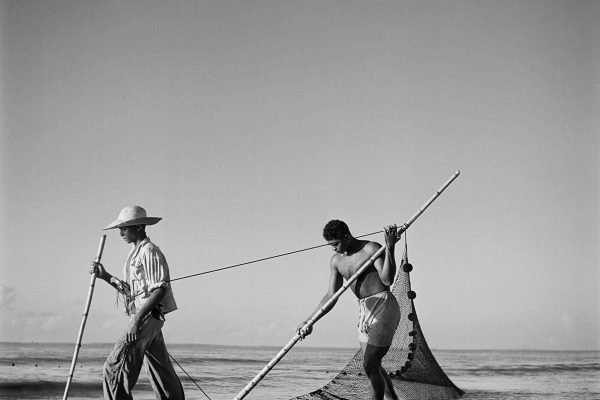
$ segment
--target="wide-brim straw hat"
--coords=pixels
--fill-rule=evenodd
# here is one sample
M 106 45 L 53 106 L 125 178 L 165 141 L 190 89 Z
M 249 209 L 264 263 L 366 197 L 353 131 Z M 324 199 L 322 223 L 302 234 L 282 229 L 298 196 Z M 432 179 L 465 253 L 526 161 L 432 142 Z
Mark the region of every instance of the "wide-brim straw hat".
M 143 225 L 151 225 L 155 224 L 161 220 L 161 217 L 148 217 L 145 209 L 140 206 L 135 205 L 133 206 L 128 206 L 122 209 L 119 214 L 117 219 L 103 229 L 105 230 L 124 227 L 128 226 Z

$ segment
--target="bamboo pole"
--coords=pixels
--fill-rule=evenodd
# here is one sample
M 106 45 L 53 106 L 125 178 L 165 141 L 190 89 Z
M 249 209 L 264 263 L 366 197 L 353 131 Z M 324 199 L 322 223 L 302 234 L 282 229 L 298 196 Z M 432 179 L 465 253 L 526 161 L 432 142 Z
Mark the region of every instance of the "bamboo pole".
M 63 400 L 67 399 L 76 364 L 77 359 L 81 346 L 81 342 L 86 323 L 95 285 L 96 277 L 96 272 L 93 272 L 91 279 L 87 297 L 80 327 L 78 334 L 70 370 L 67 381 L 63 397 Z M 97 255 L 94 261 L 100 263 L 103 251 L 106 238 L 106 235 L 102 235 L 100 241 Z
M 382 246 L 377 252 L 366 261 L 362 265 L 353 276 L 351 276 L 333 296 L 318 310 L 307 320 L 305 325 L 300 329 L 304 330 L 308 329 L 312 326 L 325 314 L 325 310 L 338 300 L 339 298 L 350 286 L 385 250 L 385 246 Z M 234 398 L 234 400 L 242 400 L 271 370 L 291 349 L 301 338 L 300 334 L 296 333 L 293 337 L 277 354 Z M 412 224 L 440 195 L 459 175 L 460 171 L 457 170 L 442 186 L 407 222 L 398 228 L 399 235 L 406 231 Z

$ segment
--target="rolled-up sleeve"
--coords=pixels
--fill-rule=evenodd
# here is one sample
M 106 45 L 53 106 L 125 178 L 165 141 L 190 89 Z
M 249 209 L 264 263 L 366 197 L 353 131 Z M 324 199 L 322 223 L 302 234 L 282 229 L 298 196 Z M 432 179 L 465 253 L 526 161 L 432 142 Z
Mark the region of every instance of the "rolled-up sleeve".
M 148 286 L 148 291 L 151 292 L 156 289 L 161 287 L 166 289 L 169 285 L 169 281 L 170 279 L 168 267 L 163 255 L 150 247 L 144 255 L 144 264 L 146 271 L 146 275 Z
M 162 312 L 167 313 L 177 309 L 170 282 L 170 274 L 168 265 L 164 255 L 160 249 L 152 243 L 148 243 L 148 245 L 144 246 L 142 254 L 140 254 L 142 261 L 145 277 L 145 292 L 148 297 L 155 289 L 164 288 L 166 292 L 164 297 L 161 301 Z

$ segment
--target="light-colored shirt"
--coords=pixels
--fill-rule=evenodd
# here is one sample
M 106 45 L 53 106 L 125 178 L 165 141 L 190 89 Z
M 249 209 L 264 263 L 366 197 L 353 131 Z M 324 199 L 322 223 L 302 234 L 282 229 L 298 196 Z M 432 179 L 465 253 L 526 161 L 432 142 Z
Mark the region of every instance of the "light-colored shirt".
M 134 245 L 129 254 L 123 270 L 124 277 L 131 289 L 131 298 L 125 306 L 127 314 L 135 314 L 149 298 L 153 290 L 161 287 L 165 288 L 166 292 L 164 297 L 160 303 L 160 311 L 164 314 L 168 313 L 177 309 L 177 307 L 169 280 L 170 280 L 169 268 L 165 257 L 160 248 L 151 242 L 149 238 L 145 238 L 139 245 Z

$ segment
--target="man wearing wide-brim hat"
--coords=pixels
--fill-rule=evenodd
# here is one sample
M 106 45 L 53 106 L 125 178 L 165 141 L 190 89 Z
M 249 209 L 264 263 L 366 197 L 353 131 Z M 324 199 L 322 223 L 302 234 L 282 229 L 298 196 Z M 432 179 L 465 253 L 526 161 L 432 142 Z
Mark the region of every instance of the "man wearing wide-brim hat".
M 139 206 L 129 206 L 122 209 L 116 220 L 103 229 L 119 229 L 121 238 L 133 245 L 123 269 L 124 281 L 118 279 L 106 271 L 101 263 L 94 262 L 90 271 L 114 287 L 124 298 L 125 311 L 130 317 L 130 322 L 126 331 L 118 340 L 104 365 L 104 399 L 109 400 L 119 400 L 132 399 L 132 390 L 138 379 L 144 359 L 153 389 L 158 399 L 184 400 L 183 388 L 170 360 L 162 333 L 166 314 L 177 309 L 170 283 L 169 268 L 163 252 L 146 236 L 145 225 L 153 225 L 160 221 L 161 217 L 148 217 L 145 209 Z

